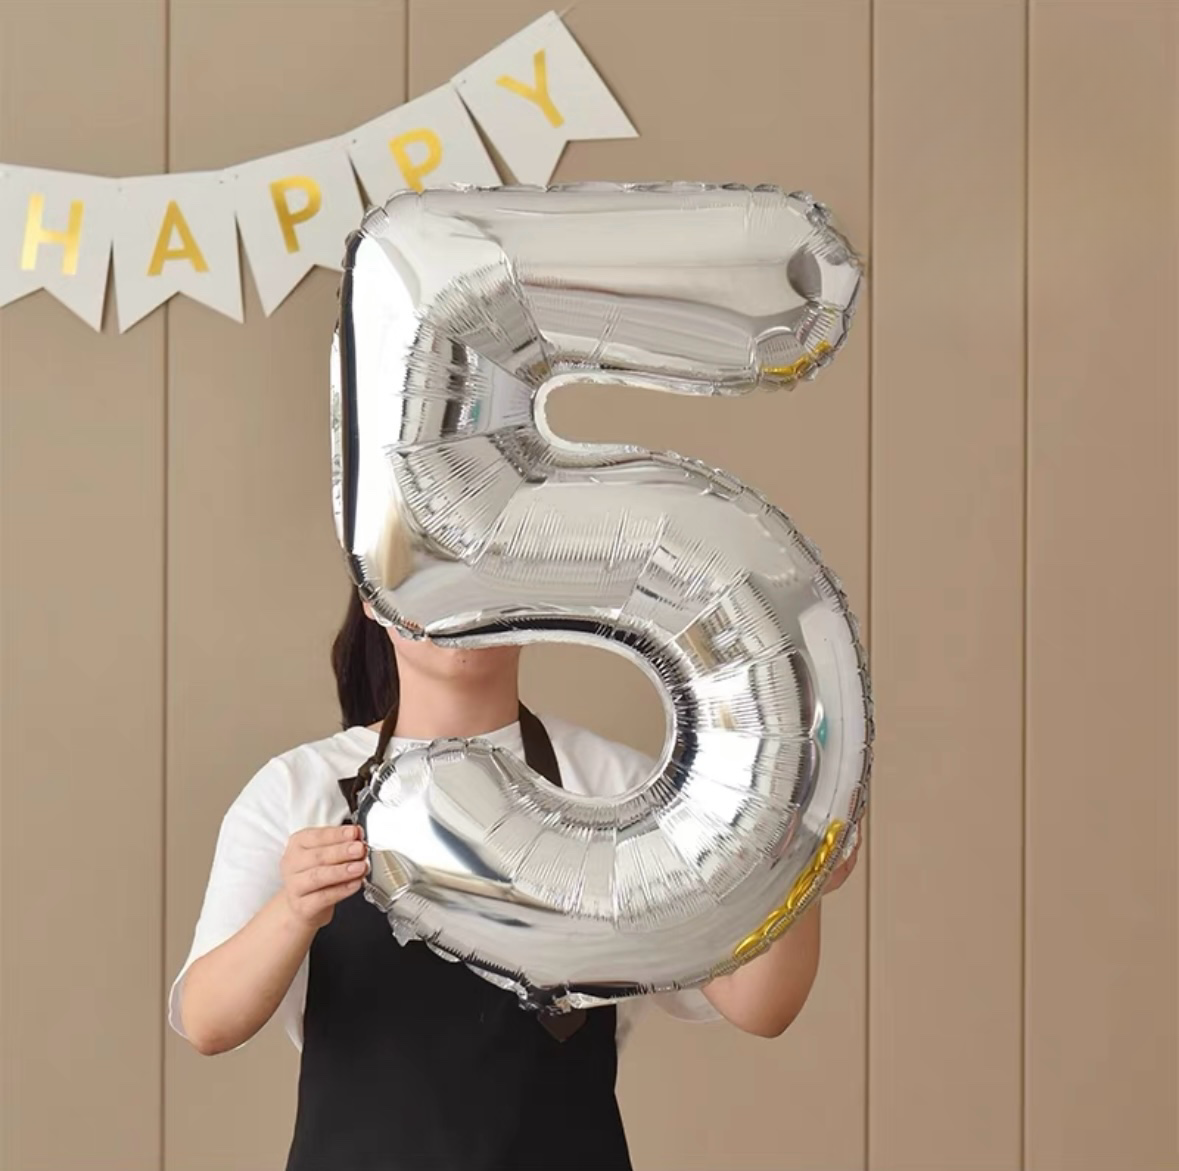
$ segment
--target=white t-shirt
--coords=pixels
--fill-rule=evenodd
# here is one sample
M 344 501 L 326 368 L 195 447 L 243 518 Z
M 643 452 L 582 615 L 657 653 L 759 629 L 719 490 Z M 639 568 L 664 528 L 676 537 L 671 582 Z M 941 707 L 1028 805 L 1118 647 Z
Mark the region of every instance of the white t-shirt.
M 236 934 L 281 888 L 280 863 L 289 837 L 300 829 L 341 824 L 349 812 L 337 781 L 350 776 L 377 750 L 378 732 L 358 725 L 270 760 L 250 781 L 227 812 L 221 826 L 204 901 L 189 955 L 170 992 L 169 1024 L 184 1036 L 179 1008 L 182 980 L 192 963 Z M 608 797 L 637 786 L 650 775 L 654 764 L 641 753 L 559 719 L 546 717 L 543 721 L 553 743 L 564 787 L 571 792 Z M 276 1014 L 298 1049 L 302 1047 L 302 1022 L 309 962 L 305 959 Z M 672 1015 L 690 1021 L 716 1020 L 719 1015 L 699 990 L 691 990 L 649 997 Z M 522 734 L 518 723 L 489 734 L 486 740 L 523 757 Z M 641 1001 L 620 1004 L 618 1037 L 620 1042 L 630 1028 Z M 389 757 L 424 742 L 396 738 L 390 743 Z

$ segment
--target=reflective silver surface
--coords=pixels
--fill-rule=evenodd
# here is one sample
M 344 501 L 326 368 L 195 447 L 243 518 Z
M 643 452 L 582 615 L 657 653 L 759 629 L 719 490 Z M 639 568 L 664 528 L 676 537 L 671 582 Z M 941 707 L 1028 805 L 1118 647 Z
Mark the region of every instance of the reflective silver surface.
M 730 474 L 668 452 L 569 443 L 548 431 L 544 395 L 561 383 L 611 382 L 691 394 L 731 395 L 790 386 L 830 362 L 845 339 L 861 280 L 861 265 L 819 204 L 775 189 L 594 184 L 544 190 L 518 188 L 405 193 L 369 213 L 348 244 L 332 363 L 333 478 L 337 529 L 353 578 L 382 621 L 410 635 L 473 645 L 546 639 L 590 642 L 629 655 L 651 676 L 664 700 L 670 734 L 657 770 L 639 790 L 609 801 L 556 790 L 512 756 L 483 742 L 438 742 L 379 769 L 358 810 L 373 854 L 368 896 L 386 909 L 400 939 L 420 938 L 536 1004 L 585 1005 L 703 982 L 758 953 L 814 898 L 860 817 L 870 765 L 870 690 L 856 625 L 837 581 L 785 515 Z

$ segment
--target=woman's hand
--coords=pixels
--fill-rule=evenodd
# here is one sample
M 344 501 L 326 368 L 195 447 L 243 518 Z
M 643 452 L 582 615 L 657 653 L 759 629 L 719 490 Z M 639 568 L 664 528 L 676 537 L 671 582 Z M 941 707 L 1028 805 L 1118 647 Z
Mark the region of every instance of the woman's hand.
M 303 829 L 291 835 L 281 861 L 281 870 L 286 906 L 297 921 L 315 930 L 331 921 L 335 905 L 359 890 L 368 867 L 365 845 L 358 825 Z

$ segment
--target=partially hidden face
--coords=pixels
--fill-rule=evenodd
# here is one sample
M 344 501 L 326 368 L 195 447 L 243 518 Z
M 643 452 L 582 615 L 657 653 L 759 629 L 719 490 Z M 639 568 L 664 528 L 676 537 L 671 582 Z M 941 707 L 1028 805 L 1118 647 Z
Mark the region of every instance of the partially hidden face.
M 478 648 L 448 647 L 424 639 L 416 640 L 403 637 L 390 628 L 388 633 L 394 648 L 400 670 L 404 673 L 454 681 L 483 682 L 514 674 L 518 669 L 521 647 L 517 645 Z

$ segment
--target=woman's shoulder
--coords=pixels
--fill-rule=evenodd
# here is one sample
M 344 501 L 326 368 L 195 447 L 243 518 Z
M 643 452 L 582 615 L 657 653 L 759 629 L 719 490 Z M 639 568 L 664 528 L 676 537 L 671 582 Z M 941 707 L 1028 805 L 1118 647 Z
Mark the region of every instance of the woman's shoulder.
M 539 713 L 550 736 L 561 767 L 563 784 L 570 790 L 596 796 L 613 796 L 634 788 L 646 781 L 655 768 L 654 760 L 639 750 L 561 718 Z
M 285 817 L 288 832 L 311 825 L 328 824 L 346 809 L 338 782 L 353 775 L 375 748 L 375 734 L 365 728 L 349 728 L 317 740 L 306 742 L 273 756 L 255 773 L 233 804 L 237 812 L 268 813 L 271 818 Z
M 295 779 L 307 778 L 314 780 L 331 773 L 333 780 L 354 774 L 356 770 L 376 749 L 377 734 L 367 727 L 350 727 L 323 738 L 301 744 L 273 758 L 270 763 L 280 765 Z

